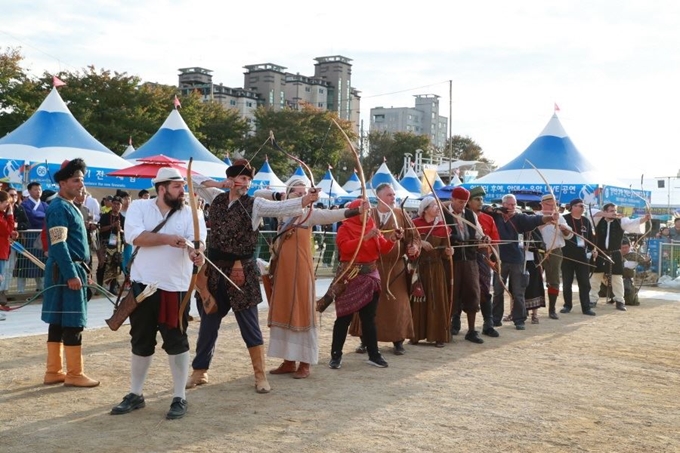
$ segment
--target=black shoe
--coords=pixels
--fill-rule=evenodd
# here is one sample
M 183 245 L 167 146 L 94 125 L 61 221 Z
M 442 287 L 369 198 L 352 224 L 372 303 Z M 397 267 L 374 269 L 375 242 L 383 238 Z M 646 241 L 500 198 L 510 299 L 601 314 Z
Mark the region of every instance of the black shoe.
M 334 369 L 340 369 L 341 367 L 342 361 L 342 357 L 337 357 L 339 358 L 331 358 L 331 360 L 329 362 L 329 368 Z
M 493 326 L 496 327 L 501 327 L 503 325 L 502 322 L 503 321 L 495 321 L 494 319 L 493 324 Z
M 597 304 L 597 301 L 593 302 L 590 302 L 590 308 L 596 308 Z
M 516 324 L 515 326 L 516 330 L 526 330 L 525 324 Z
M 405 353 L 406 352 L 404 347 L 403 346 L 403 341 L 398 341 L 400 342 L 394 342 L 394 354 L 397 355 L 404 355 Z
M 614 304 L 615 302 L 615 300 L 613 299 L 609 299 L 607 302 L 607 304 Z
M 169 412 L 166 415 L 166 419 L 179 419 L 183 417 L 186 413 L 188 404 L 186 400 L 180 397 L 174 397 L 171 404 Z
M 459 334 L 461 328 L 461 324 L 460 317 L 454 317 L 451 322 L 451 330 L 450 328 L 451 335 L 458 335 L 458 332 Z
M 558 315 L 554 312 L 550 312 L 549 314 L 549 318 L 552 319 L 557 320 L 559 319 Z
M 566 306 L 564 307 L 560 310 L 560 313 L 566 314 L 571 312 L 571 308 Z
M 355 350 L 356 353 L 363 354 L 367 352 L 366 346 L 364 344 L 360 344 Z
M 588 310 L 582 313 L 585 315 L 592 316 L 596 316 L 596 313 L 592 310 L 588 309 L 590 310 Z
M 496 338 L 500 336 L 498 331 L 497 331 L 492 327 L 487 327 L 482 330 L 482 334 L 487 336 Z
M 616 302 L 616 309 L 622 311 L 627 311 L 625 304 L 621 302 Z
M 478 331 L 474 330 L 470 330 L 465 336 L 465 340 L 478 344 L 480 344 L 484 343 L 483 339 L 479 337 Z
M 111 410 L 110 414 L 115 415 L 125 414 L 129 413 L 134 410 L 145 407 L 145 401 L 143 395 L 137 395 L 133 393 L 129 393 L 129 394 L 125 396 L 120 404 L 116 406 Z
M 378 353 L 378 355 L 368 360 L 367 363 L 376 367 L 383 368 L 387 368 L 388 364 L 384 359 L 381 354 Z

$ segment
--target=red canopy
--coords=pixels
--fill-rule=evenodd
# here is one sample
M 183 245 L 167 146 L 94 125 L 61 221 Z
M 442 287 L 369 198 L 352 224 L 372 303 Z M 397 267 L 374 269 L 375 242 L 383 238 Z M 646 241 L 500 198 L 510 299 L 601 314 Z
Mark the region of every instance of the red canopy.
M 138 164 L 130 167 L 114 171 L 107 174 L 108 176 L 121 177 L 151 178 L 155 178 L 160 168 L 165 167 L 176 168 L 182 176 L 186 177 L 187 173 L 187 169 L 184 165 L 184 162 L 164 155 L 158 155 L 145 158 L 138 159 Z M 196 171 L 192 171 L 192 175 L 197 175 Z

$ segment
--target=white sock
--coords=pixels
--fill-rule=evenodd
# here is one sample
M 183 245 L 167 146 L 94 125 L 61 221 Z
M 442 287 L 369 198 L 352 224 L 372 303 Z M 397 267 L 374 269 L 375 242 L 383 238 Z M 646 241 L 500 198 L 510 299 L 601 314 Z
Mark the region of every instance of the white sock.
M 173 379 L 174 393 L 173 397 L 179 397 L 186 400 L 186 393 L 185 389 L 188 378 L 189 368 L 189 352 L 187 352 L 175 355 L 168 355 L 168 359 Z
M 132 353 L 131 362 L 131 393 L 138 395 L 142 395 L 143 386 L 151 364 L 153 356 L 139 356 Z

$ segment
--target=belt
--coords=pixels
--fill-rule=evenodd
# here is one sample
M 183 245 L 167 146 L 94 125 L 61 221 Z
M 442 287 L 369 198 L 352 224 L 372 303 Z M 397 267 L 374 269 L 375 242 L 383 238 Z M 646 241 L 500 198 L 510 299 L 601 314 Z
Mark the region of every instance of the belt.
M 217 249 L 211 248 L 208 251 L 208 255 L 212 261 L 216 261 L 217 260 L 234 262 L 235 261 L 247 262 L 254 258 L 253 254 L 242 255 L 238 255 L 221 251 Z

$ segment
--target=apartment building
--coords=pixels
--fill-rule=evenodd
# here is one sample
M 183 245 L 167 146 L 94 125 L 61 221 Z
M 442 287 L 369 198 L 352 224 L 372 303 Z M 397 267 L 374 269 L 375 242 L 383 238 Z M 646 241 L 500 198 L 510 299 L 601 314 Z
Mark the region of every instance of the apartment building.
M 306 104 L 319 109 L 337 112 L 340 118 L 352 121 L 357 127 L 360 122 L 360 92 L 351 86 L 352 63 L 350 58 L 337 55 L 315 58 L 314 75 L 310 76 L 287 72 L 286 67 L 271 63 L 254 64 L 244 66 L 245 71 L 243 88 L 232 88 L 214 84 L 212 78 L 212 70 L 196 67 L 179 69 L 179 86 L 181 93 L 186 94 L 192 91 L 199 90 L 205 101 L 212 100 L 219 102 L 226 108 L 237 108 L 242 116 L 252 120 L 254 110 L 260 105 L 278 110 L 285 108 L 299 108 Z
M 372 108 L 370 112 L 370 131 L 385 131 L 390 133 L 403 132 L 409 132 L 419 135 L 427 135 L 435 148 L 444 148 L 448 135 L 447 117 L 439 115 L 439 100 L 440 96 L 432 94 L 415 95 L 414 107 L 380 107 Z

